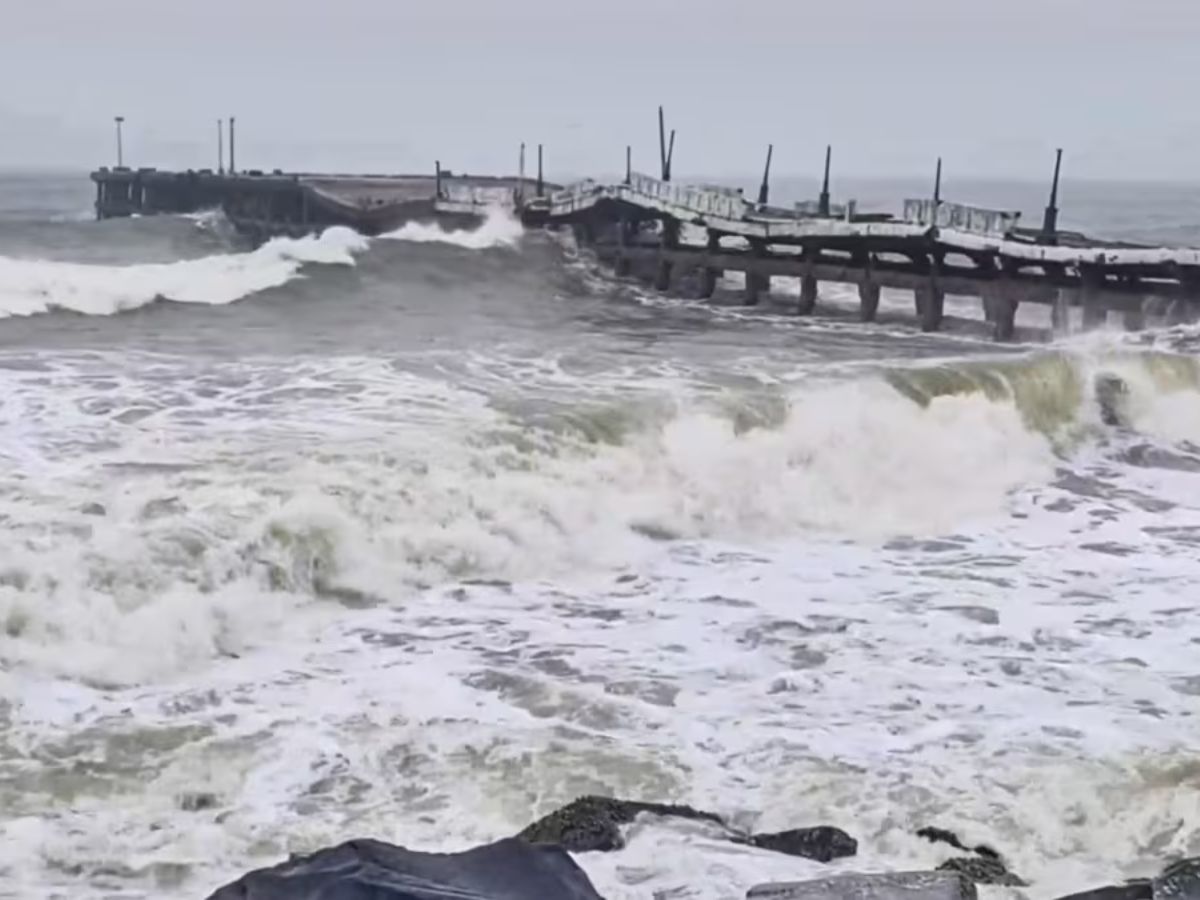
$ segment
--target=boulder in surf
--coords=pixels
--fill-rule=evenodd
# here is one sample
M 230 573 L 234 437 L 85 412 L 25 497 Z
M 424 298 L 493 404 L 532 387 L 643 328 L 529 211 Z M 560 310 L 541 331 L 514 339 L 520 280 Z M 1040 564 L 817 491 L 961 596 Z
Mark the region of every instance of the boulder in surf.
M 512 838 L 457 853 L 439 854 L 418 852 L 377 840 L 353 840 L 247 874 L 214 892 L 207 900 L 547 900 L 603 900 L 584 873 L 561 847 L 533 844 Z

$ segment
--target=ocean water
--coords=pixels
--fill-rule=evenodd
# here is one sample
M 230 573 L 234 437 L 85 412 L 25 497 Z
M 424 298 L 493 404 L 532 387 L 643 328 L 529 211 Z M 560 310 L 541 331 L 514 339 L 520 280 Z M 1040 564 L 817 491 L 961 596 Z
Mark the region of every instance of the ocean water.
M 1117 330 L 1047 339 L 1043 310 L 1021 310 L 1022 343 L 999 347 L 986 339 L 975 301 L 952 298 L 944 334 L 917 333 L 908 296 L 886 293 L 879 323 L 858 324 L 852 290 L 823 284 L 818 317 L 673 300 L 609 277 L 564 237 L 526 232 L 499 213 L 467 233 L 413 225 L 372 241 L 336 228 L 316 237 L 245 247 L 217 214 L 91 222 L 86 178 L 4 175 L 0 192 L 0 898 L 197 898 L 253 867 L 351 837 L 372 836 L 427 850 L 451 850 L 507 835 L 583 792 L 692 803 L 759 830 L 833 823 L 860 839 L 860 856 L 826 866 L 727 844 L 692 824 L 639 821 L 622 852 L 577 858 L 606 898 L 740 898 L 753 883 L 836 871 L 934 866 L 948 854 L 911 836 L 930 824 L 997 846 L 1040 898 L 1156 871 L 1168 857 L 1200 853 L 1200 616 L 1200 330 L 1191 325 L 1130 335 Z M 1066 223 L 1115 236 L 1200 243 L 1194 188 L 1073 185 Z M 1127 384 L 1121 426 L 1104 425 L 1092 385 L 1107 374 Z M 1037 206 L 1038 187 L 979 185 L 971 199 Z M 906 186 L 863 183 L 859 198 L 898 197 Z

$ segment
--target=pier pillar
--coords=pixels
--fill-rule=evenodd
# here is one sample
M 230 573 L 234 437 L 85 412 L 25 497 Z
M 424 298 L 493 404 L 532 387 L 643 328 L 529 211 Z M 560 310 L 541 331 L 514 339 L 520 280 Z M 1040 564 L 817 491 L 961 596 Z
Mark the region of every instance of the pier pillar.
M 1193 316 L 1190 310 L 1188 301 L 1178 296 L 1170 301 L 1165 312 L 1165 321 L 1168 326 L 1172 326 L 1186 324 L 1193 320 Z
M 1019 303 L 1011 292 L 1011 286 L 1001 280 L 990 284 L 985 289 L 984 301 L 989 320 L 993 326 L 993 339 L 999 342 L 1011 341 L 1015 335 L 1015 318 Z
M 1107 321 L 1107 310 L 1103 305 L 1102 293 L 1105 281 L 1105 277 L 1102 269 L 1090 266 L 1081 268 L 1081 301 L 1084 330 L 1092 330 L 1104 327 Z
M 723 269 L 707 265 L 701 269 L 700 292 L 700 298 L 709 299 L 714 295 L 717 282 L 723 274 Z M 707 243 L 706 247 L 708 258 L 720 252 L 720 235 L 716 232 L 710 230 L 707 235 Z M 706 262 L 711 261 L 706 258 Z
M 881 287 L 878 283 L 870 280 L 869 276 L 859 281 L 858 290 L 860 301 L 859 317 L 861 322 L 872 322 L 876 320 L 880 299 Z
M 631 260 L 626 251 L 629 245 L 632 232 L 632 225 L 628 218 L 622 217 L 617 224 L 617 246 L 614 267 L 615 275 L 622 278 L 630 276 L 632 267 Z
M 1146 326 L 1146 314 L 1143 308 L 1131 309 L 1123 311 L 1122 320 L 1125 330 L 1133 332 L 1145 330 Z
M 1070 311 L 1071 291 L 1060 288 L 1057 292 L 1051 308 L 1052 329 L 1055 334 L 1067 334 L 1070 329 Z
M 674 250 L 678 245 L 679 226 L 677 222 L 671 221 L 664 221 L 660 248 L 662 252 L 658 265 L 655 281 L 655 288 L 662 293 L 670 289 L 673 270 L 673 261 L 666 255 L 668 251 Z
M 944 292 L 935 280 L 931 279 L 929 284 L 914 289 L 915 303 L 922 331 L 927 332 L 935 332 L 939 330 L 942 322 L 944 311 Z
M 806 248 L 804 252 L 805 267 L 800 279 L 800 292 L 797 310 L 798 315 L 810 315 L 815 311 L 818 295 L 818 280 L 815 274 L 815 259 L 818 251 L 814 248 Z
M 756 260 L 765 254 L 766 248 L 764 243 L 760 240 L 750 240 L 750 256 L 745 273 L 745 282 L 744 303 L 748 306 L 755 306 L 760 302 L 762 292 L 770 293 L 770 277 L 757 272 Z

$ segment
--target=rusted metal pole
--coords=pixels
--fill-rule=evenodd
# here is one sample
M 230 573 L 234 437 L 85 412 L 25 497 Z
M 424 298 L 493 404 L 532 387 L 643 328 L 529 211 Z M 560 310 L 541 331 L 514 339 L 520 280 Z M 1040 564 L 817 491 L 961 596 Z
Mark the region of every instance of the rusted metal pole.
M 665 124 L 663 107 L 660 105 L 658 109 L 659 136 L 660 154 L 660 177 L 664 180 L 668 180 L 668 169 L 666 145 Z
M 831 145 L 827 145 L 826 151 L 822 191 L 819 198 L 819 214 L 822 216 L 829 216 L 830 212 L 830 182 L 831 160 Z
M 1044 238 L 1053 238 L 1057 231 L 1058 209 L 1058 191 L 1063 151 L 1060 147 L 1056 152 L 1056 161 L 1049 203 L 1045 211 L 1042 230 Z
M 758 194 L 758 204 L 763 207 L 768 203 L 769 195 L 769 181 L 771 164 L 773 152 L 773 144 L 769 144 L 764 169 L 763 175 Z

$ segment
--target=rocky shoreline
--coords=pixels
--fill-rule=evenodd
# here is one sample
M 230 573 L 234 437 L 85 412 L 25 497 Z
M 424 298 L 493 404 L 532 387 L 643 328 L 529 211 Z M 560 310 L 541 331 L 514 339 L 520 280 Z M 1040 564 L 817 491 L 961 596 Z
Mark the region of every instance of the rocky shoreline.
M 825 863 L 857 855 L 858 841 L 837 827 L 821 825 L 756 835 L 732 827 L 716 814 L 684 806 L 589 796 L 578 799 L 529 825 L 516 836 L 462 852 L 446 854 L 425 853 L 374 840 L 353 840 L 249 873 L 211 894 L 207 900 L 604 900 L 570 854 L 619 850 L 626 845 L 623 828 L 644 815 L 709 823 L 731 842 Z M 1027 889 L 1030 884 L 1008 868 L 1001 854 L 988 845 L 966 846 L 952 830 L 925 826 L 915 836 L 959 851 L 932 871 L 840 874 L 806 881 L 765 883 L 749 889 L 746 900 L 977 900 L 979 885 Z M 1132 880 L 1123 884 L 1092 887 L 1055 900 L 1200 900 L 1200 858 L 1172 861 L 1156 878 Z

